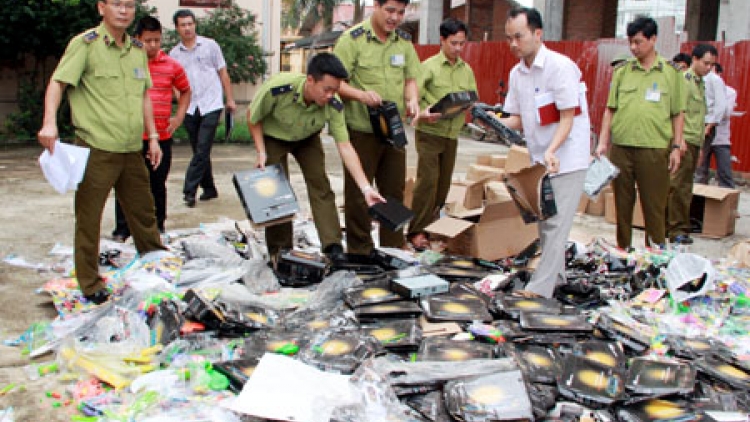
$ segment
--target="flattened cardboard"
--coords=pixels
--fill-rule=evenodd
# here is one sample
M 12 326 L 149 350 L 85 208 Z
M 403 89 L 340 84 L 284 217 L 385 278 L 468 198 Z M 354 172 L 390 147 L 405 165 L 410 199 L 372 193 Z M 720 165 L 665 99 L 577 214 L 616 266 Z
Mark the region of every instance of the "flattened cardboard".
M 425 230 L 429 233 L 447 238 L 447 252 L 457 255 L 470 256 L 488 260 L 496 260 L 517 254 L 538 237 L 536 225 L 532 224 L 528 225 L 524 224 L 516 206 L 511 201 L 503 203 L 487 204 L 477 223 L 453 217 L 444 217 L 427 226 Z
M 531 162 L 530 155 L 527 148 L 515 145 L 512 145 L 509 150 L 506 160 L 505 165 L 505 169 L 506 173 L 514 173 L 531 166 Z
M 494 154 L 490 156 L 490 161 L 489 165 L 493 167 L 502 168 L 500 169 L 505 169 L 507 157 L 507 155 L 503 154 Z
M 476 164 L 489 166 L 491 162 L 491 159 L 492 155 L 490 154 L 481 154 L 476 156 L 476 160 L 475 162 Z
M 694 184 L 693 189 L 693 198 L 691 204 L 690 212 L 691 222 L 698 223 L 693 228 L 693 232 L 697 233 L 704 237 L 717 238 L 725 237 L 734 233 L 736 221 L 738 214 L 739 190 L 699 184 Z
M 484 190 L 485 202 L 488 204 L 505 202 L 512 201 L 512 198 L 506 187 L 505 183 L 496 181 L 490 181 L 484 184 Z
M 470 181 L 487 181 L 492 180 L 501 181 L 505 174 L 505 170 L 500 168 L 490 166 L 475 164 L 470 164 L 466 175 L 466 179 Z
M 554 216 L 557 212 L 550 180 L 546 169 L 542 164 L 537 164 L 531 167 L 523 169 L 516 173 L 509 173 L 505 179 L 506 185 L 526 224 L 538 221 L 542 221 Z

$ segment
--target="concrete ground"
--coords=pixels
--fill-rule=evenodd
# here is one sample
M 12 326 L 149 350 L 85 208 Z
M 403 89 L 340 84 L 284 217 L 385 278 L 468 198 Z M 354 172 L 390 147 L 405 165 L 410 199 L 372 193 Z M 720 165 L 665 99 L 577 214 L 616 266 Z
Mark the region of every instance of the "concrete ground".
M 57 244 L 71 246 L 73 238 L 73 193 L 59 195 L 46 183 L 37 163 L 40 147 L 19 147 L 0 150 L 0 196 L 4 204 L 0 208 L 0 256 L 6 257 L 12 254 L 32 262 L 51 262 L 48 252 Z M 198 227 L 202 223 L 214 222 L 223 217 L 244 221 L 245 215 L 231 183 L 232 172 L 252 168 L 254 161 L 253 147 L 249 145 L 221 145 L 214 148 L 213 165 L 220 198 L 207 202 L 199 202 L 195 208 L 187 208 L 182 201 L 182 187 L 184 172 L 190 157 L 190 148 L 185 142 L 175 145 L 173 165 L 168 184 L 169 193 L 167 230 Z M 0 339 L 16 338 L 34 322 L 53 319 L 56 313 L 48 296 L 34 293 L 38 288 L 55 274 L 0 264 Z M 17 348 L 0 345 L 0 389 L 11 382 L 24 385 L 26 389 L 16 388 L 6 395 L 0 394 L 0 410 L 13 405 L 17 421 L 69 421 L 74 409 L 53 407 L 54 400 L 44 397 L 44 392 L 61 388 L 53 377 L 31 382 L 21 369 L 30 362 Z M 733 244 L 750 237 L 750 198 L 747 188 L 743 188 L 735 234 L 722 239 L 696 239 L 691 251 L 716 259 L 724 257 Z M 598 235 L 614 242 L 614 226 L 605 222 L 603 217 L 577 216 L 572 237 L 585 242 Z M 461 177 L 478 154 L 503 153 L 505 147 L 465 139 L 461 141 L 455 176 Z M 325 142 L 328 155 L 329 175 L 340 206 L 343 202 L 343 185 L 342 168 L 331 139 Z M 303 208 L 308 209 L 304 184 L 295 163 L 293 170 L 292 181 Z M 113 199 L 109 200 L 104 213 L 102 234 L 109 234 L 113 226 Z M 416 155 L 412 142 L 409 146 L 408 161 L 410 166 L 416 166 Z M 634 245 L 643 245 L 643 232 L 636 229 Z

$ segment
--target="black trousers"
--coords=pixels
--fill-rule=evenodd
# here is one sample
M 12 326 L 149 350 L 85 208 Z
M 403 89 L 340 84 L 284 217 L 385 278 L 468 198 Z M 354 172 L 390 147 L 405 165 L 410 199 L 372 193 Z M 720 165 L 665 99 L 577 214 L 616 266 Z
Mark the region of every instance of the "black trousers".
M 184 120 L 183 124 L 188 133 L 193 155 L 186 172 L 183 193 L 187 196 L 195 196 L 200 185 L 204 192 L 216 193 L 216 187 L 214 182 L 210 155 L 220 117 L 223 109 L 220 109 L 201 115 L 199 110 L 196 110 L 195 114 L 186 114 Z
M 172 138 L 159 142 L 163 155 L 161 163 L 155 170 L 146 157 L 148 150 L 148 142 L 144 141 L 142 151 L 149 173 L 151 192 L 153 196 L 155 205 L 156 213 L 157 226 L 160 232 L 164 232 L 165 228 L 167 197 L 166 181 L 171 168 L 173 139 Z M 113 232 L 113 236 L 117 236 L 130 237 L 130 231 L 123 210 L 118 200 L 115 205 L 116 226 Z

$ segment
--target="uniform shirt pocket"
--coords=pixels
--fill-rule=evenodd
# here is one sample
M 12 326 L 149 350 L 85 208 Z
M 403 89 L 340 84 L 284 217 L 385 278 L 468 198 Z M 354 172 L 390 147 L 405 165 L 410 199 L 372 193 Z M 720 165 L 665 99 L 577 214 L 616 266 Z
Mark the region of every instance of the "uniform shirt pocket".
M 123 82 L 119 71 L 115 69 L 105 68 L 99 68 L 94 71 L 94 77 L 96 86 L 99 87 L 104 95 L 110 97 L 118 97 L 122 96 L 124 88 Z
M 638 100 L 637 98 L 639 94 L 638 86 L 634 85 L 622 85 L 619 90 L 618 107 L 630 105 Z

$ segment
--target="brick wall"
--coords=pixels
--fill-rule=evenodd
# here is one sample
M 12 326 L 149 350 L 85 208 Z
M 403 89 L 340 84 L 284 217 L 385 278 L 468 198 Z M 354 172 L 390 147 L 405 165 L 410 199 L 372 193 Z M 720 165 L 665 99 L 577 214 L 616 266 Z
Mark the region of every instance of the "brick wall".
M 614 27 L 616 22 L 617 10 L 617 0 L 589 0 L 585 1 L 577 0 L 567 0 L 565 4 L 563 31 L 563 40 L 594 40 L 601 38 L 614 37 Z

